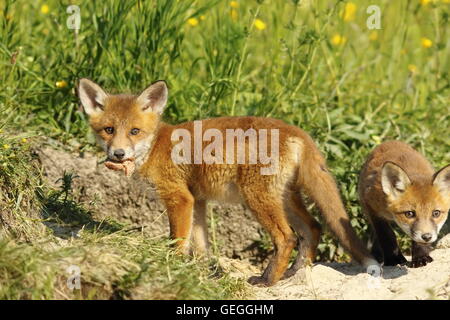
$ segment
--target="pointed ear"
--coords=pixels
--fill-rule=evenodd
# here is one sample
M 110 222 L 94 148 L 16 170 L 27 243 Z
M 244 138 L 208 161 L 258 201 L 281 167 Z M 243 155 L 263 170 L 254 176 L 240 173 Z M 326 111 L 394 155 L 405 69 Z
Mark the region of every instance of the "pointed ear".
M 433 179 L 433 185 L 437 186 L 440 192 L 444 194 L 446 194 L 450 196 L 450 164 L 444 167 L 434 174 Z
M 99 113 L 103 111 L 104 107 L 105 100 L 108 95 L 106 93 L 102 88 L 90 80 L 88 79 L 84 78 L 80 79 L 78 87 L 78 94 L 81 102 L 86 113 L 90 116 L 94 114 Z
M 391 162 L 386 162 L 383 166 L 381 174 L 381 183 L 383 191 L 385 194 L 395 199 L 399 197 L 406 189 L 411 183 L 411 182 L 407 174 L 402 168 L 395 164 Z
M 160 115 L 162 114 L 166 106 L 168 95 L 168 89 L 165 81 L 160 80 L 152 84 L 146 89 L 141 93 L 137 99 L 138 104 L 141 106 L 144 112 L 154 112 Z

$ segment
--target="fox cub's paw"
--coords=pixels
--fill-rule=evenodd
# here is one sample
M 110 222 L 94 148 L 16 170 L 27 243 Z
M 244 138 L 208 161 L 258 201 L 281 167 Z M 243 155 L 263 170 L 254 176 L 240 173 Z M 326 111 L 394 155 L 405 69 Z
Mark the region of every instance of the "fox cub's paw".
M 414 268 L 425 266 L 433 261 L 433 258 L 428 255 L 427 256 L 423 256 L 418 258 L 413 259 L 409 264 L 409 267 Z
M 384 266 L 390 266 L 403 265 L 407 264 L 407 261 L 405 257 L 401 254 L 398 255 L 387 257 L 384 258 Z
M 248 279 L 248 283 L 249 283 L 252 285 L 260 287 L 268 287 L 274 284 L 272 283 L 270 283 L 266 277 L 262 276 L 253 276 Z

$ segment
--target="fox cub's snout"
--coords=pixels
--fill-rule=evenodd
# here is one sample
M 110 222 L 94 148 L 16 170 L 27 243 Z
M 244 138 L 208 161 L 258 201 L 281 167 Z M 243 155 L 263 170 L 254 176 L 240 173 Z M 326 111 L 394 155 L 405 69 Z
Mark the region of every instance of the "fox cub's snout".
M 415 183 L 412 183 L 410 178 L 406 172 L 399 166 L 391 162 L 387 162 L 383 167 L 381 180 L 382 184 L 382 188 L 387 197 L 387 204 L 389 211 L 394 213 L 393 218 L 397 225 L 415 241 L 421 243 L 431 243 L 436 241 L 440 230 L 446 221 L 450 204 L 450 200 L 447 195 L 445 180 L 445 176 L 450 174 L 450 165 L 443 169 L 433 176 L 432 180 L 428 179 L 419 180 Z

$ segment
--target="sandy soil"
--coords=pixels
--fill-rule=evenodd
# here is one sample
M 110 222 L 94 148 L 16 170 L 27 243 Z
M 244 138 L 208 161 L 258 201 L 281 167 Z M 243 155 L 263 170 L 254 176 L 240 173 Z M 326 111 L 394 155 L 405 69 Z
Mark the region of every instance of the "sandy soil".
M 251 292 L 250 299 L 341 299 L 349 300 L 358 299 L 372 300 L 385 299 L 406 299 L 410 300 L 423 299 L 450 299 L 450 233 L 439 242 L 437 248 L 430 255 L 435 259 L 432 263 L 422 268 L 392 267 L 385 267 L 382 277 L 376 278 L 369 275 L 358 265 L 333 263 L 319 263 L 302 269 L 292 278 L 281 281 L 271 288 L 262 288 L 248 287 Z M 236 278 L 247 278 L 260 272 L 259 270 L 247 262 L 225 258 L 221 258 L 220 262 L 223 268 Z

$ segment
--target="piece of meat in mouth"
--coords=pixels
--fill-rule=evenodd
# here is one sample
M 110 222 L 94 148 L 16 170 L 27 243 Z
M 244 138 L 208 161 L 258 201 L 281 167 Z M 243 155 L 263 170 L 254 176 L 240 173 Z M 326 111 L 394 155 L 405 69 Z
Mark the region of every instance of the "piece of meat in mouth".
M 116 171 L 123 171 L 127 177 L 130 177 L 133 173 L 135 169 L 135 164 L 134 159 L 126 159 L 121 161 L 117 161 L 109 159 L 108 158 L 105 162 L 105 166 L 109 169 Z

